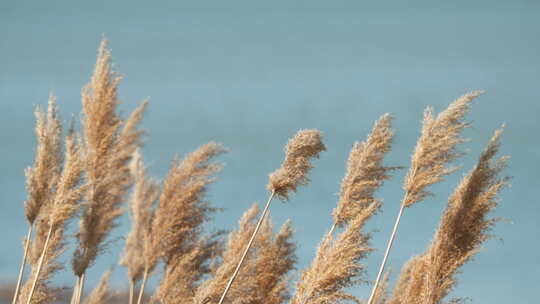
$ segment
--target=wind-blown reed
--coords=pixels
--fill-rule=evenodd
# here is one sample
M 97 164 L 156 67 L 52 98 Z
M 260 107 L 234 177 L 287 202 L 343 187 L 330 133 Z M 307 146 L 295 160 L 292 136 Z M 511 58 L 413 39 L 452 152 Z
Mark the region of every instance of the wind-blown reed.
M 24 208 L 28 229 L 21 266 L 12 299 L 12 304 L 41 304 L 64 303 L 68 288 L 58 288 L 52 282 L 53 276 L 66 265 L 62 259 L 70 243 L 71 219 L 79 217 L 79 230 L 75 235 L 76 244 L 72 264 L 75 276 L 71 304 L 111 304 L 121 298 L 122 303 L 190 304 L 303 304 L 364 303 L 352 288 L 370 281 L 363 261 L 371 251 L 372 233 L 366 231 L 366 222 L 382 209 L 382 201 L 376 194 L 397 167 L 385 166 L 384 159 L 391 150 L 394 133 L 391 116 L 387 113 L 379 118 L 364 141 L 354 144 L 350 152 L 337 203 L 332 213 L 332 227 L 323 237 L 312 262 L 297 278 L 294 272 L 297 260 L 293 224 L 289 219 L 276 230 L 268 215 L 271 202 L 275 196 L 285 202 L 300 186 L 308 184 L 313 159 L 326 149 L 321 132 L 312 129 L 300 131 L 288 141 L 282 165 L 269 175 L 267 187 L 270 193 L 262 212 L 256 204 L 245 212 L 237 229 L 228 234 L 210 225 L 216 208 L 208 199 L 206 193 L 223 166 L 214 159 L 226 151 L 222 145 L 213 142 L 203 145 L 182 159 L 174 159 L 167 174 L 161 183 L 149 176 L 141 151 L 143 131 L 139 126 L 149 103 L 145 101 L 124 120 L 118 113 L 119 101 L 117 90 L 120 78 L 112 68 L 111 55 L 104 39 L 99 48 L 96 65 L 89 84 L 83 89 L 80 132 L 73 121 L 64 137 L 55 98 L 50 95 L 46 111 L 36 109 L 36 153 L 32 166 L 26 170 L 27 197 Z M 421 134 L 412 155 L 410 167 L 404 181 L 404 192 L 399 211 L 367 304 L 424 304 L 461 303 L 461 298 L 447 299 L 456 284 L 456 275 L 490 237 L 489 232 L 497 220 L 488 217 L 498 203 L 498 194 L 508 183 L 508 178 L 501 175 L 506 166 L 507 157 L 497 158 L 502 130 L 496 131 L 474 167 L 463 179 L 451 196 L 432 241 L 424 252 L 414 257 L 405 265 L 390 295 L 389 273 L 384 271 L 404 210 L 432 195 L 429 188 L 457 169 L 450 164 L 463 154 L 457 147 L 466 140 L 459 135 L 469 124 L 463 121 L 473 99 L 480 95 L 480 91 L 464 95 L 435 117 L 429 108 L 425 111 Z M 126 209 L 130 212 L 131 226 L 120 261 L 127 269 L 128 293 L 114 293 L 108 282 L 113 270 L 105 272 L 100 282 L 88 296 L 82 297 L 86 273 L 109 243 L 109 235 Z M 149 278 L 154 275 L 158 284 L 146 286 Z
M 390 304 L 415 304 L 420 303 L 433 304 L 440 303 L 448 294 L 455 284 L 455 276 L 458 270 L 478 252 L 482 243 L 486 241 L 489 237 L 488 233 L 497 220 L 486 217 L 497 205 L 497 195 L 508 183 L 508 177 L 498 177 L 506 165 L 507 157 L 494 159 L 499 149 L 502 130 L 498 130 L 490 140 L 486 148 L 481 155 L 476 165 L 463 179 L 449 199 L 447 207 L 442 216 L 440 224 L 431 244 L 426 252 L 413 259 L 405 269 L 400 277 L 398 284 L 399 288 L 394 291 Z
M 431 108 L 425 109 L 422 130 L 411 159 L 411 165 L 405 179 L 403 187 L 405 191 L 396 220 L 383 257 L 368 303 L 372 304 L 379 283 L 382 277 L 385 265 L 394 241 L 404 209 L 423 200 L 432 193 L 427 190 L 428 187 L 442 180 L 444 176 L 453 172 L 458 168 L 449 166 L 449 164 L 464 153 L 457 150 L 457 145 L 466 141 L 460 136 L 463 129 L 469 125 L 462 120 L 470 107 L 471 102 L 483 92 L 476 91 L 464 95 L 453 102 L 437 116 L 433 116 Z

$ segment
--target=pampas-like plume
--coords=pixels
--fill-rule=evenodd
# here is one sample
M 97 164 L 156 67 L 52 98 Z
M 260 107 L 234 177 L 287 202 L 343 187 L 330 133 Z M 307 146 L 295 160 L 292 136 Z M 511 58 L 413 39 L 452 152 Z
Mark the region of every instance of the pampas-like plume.
M 322 135 L 318 130 L 299 130 L 296 135 L 288 142 L 285 148 L 285 159 L 280 168 L 269 175 L 269 183 L 266 188 L 271 192 L 251 237 L 240 259 L 234 272 L 230 278 L 220 299 L 218 304 L 222 304 L 240 269 L 245 258 L 249 251 L 261 225 L 269 210 L 270 205 L 275 194 L 282 199 L 287 200 L 290 191 L 296 192 L 298 185 L 306 185 L 309 181 L 308 174 L 312 167 L 311 158 L 318 158 L 320 153 L 326 149 L 322 141 Z
M 141 132 L 137 128 L 147 103 L 143 102 L 125 122 L 115 113 L 119 102 L 117 95 L 117 89 L 120 79 L 112 70 L 111 63 L 111 55 L 107 47 L 107 43 L 104 39 L 100 46 L 94 72 L 89 83 L 83 90 L 82 94 L 83 114 L 82 118 L 83 134 L 83 145 L 85 157 L 85 175 L 88 188 L 85 194 L 85 201 L 77 237 L 79 245 L 75 252 L 73 260 L 73 269 L 78 279 L 78 292 L 75 303 L 80 303 L 80 292 L 83 288 L 84 276 L 87 269 L 95 260 L 106 244 L 106 239 L 110 232 L 116 225 L 116 219 L 124 212 L 120 206 L 127 190 L 132 183 L 129 167 L 129 161 L 133 153 L 141 144 Z
M 219 298 L 226 286 L 227 278 L 230 278 L 234 271 L 238 261 L 238 256 L 240 256 L 248 243 L 255 228 L 254 222 L 259 212 L 259 207 L 255 204 L 244 213 L 238 224 L 239 228 L 229 234 L 228 242 L 225 250 L 223 254 L 223 261 L 219 267 L 213 271 L 211 278 L 207 280 L 197 289 L 193 303 L 195 304 L 214 303 L 219 300 Z M 236 295 L 234 287 L 232 291 L 234 295 Z
M 39 296 L 37 301 L 32 297 L 36 288 L 41 289 L 40 294 L 48 294 L 45 290 L 49 278 L 57 271 L 63 267 L 56 260 L 59 255 L 63 253 L 65 244 L 64 231 L 68 222 L 73 216 L 78 208 L 78 203 L 84 189 L 84 185 L 80 185 L 83 167 L 83 162 L 80 152 L 80 145 L 72 127 L 66 139 L 66 145 L 64 161 L 59 177 L 54 180 L 53 189 L 55 190 L 50 195 L 50 199 L 42 207 L 38 219 L 36 232 L 36 236 L 31 246 L 30 257 L 30 262 L 32 265 L 32 279 L 28 281 L 23 289 L 23 294 L 22 298 L 25 298 L 27 303 L 39 303 Z
M 330 231 L 323 240 L 310 267 L 303 272 L 301 280 L 297 283 L 297 291 L 292 303 L 296 304 L 317 303 L 322 303 L 345 300 L 357 301 L 354 297 L 344 292 L 344 289 L 356 283 L 364 268 L 360 261 L 371 250 L 368 245 L 369 235 L 361 231 L 365 222 L 380 209 L 381 204 L 374 196 L 375 191 L 389 178 L 388 171 L 395 169 L 397 167 L 386 167 L 382 165 L 383 157 L 390 151 L 393 135 L 391 127 L 391 115 L 385 114 L 375 124 L 372 131 L 364 142 L 356 143 L 352 149 L 348 158 L 346 174 L 342 181 L 339 201 L 333 213 L 334 223 Z M 334 228 L 338 225 L 346 227 L 345 231 L 334 240 L 333 235 Z
M 148 178 L 147 174 L 140 151 L 138 149 L 134 154 L 130 166 L 131 173 L 134 179 L 134 185 L 129 202 L 129 212 L 132 222 L 132 228 L 127 237 L 123 255 L 121 259 L 120 264 L 128 268 L 128 276 L 130 284 L 130 291 L 129 304 L 133 303 L 133 294 L 135 285 L 142 277 L 145 267 L 144 253 L 148 251 L 151 228 L 151 222 L 153 214 L 153 206 L 159 195 L 159 185 L 154 181 Z
M 390 176 L 388 172 L 398 167 L 386 167 L 382 165 L 383 157 L 390 151 L 394 133 L 391 127 L 391 122 L 392 118 L 389 114 L 385 114 L 376 122 L 371 132 L 365 141 L 359 143 L 355 143 L 349 155 L 347 166 L 346 174 L 342 180 L 339 200 L 337 205 L 333 212 L 334 224 L 331 230 L 333 232 L 335 225 L 343 225 L 347 222 L 355 218 L 357 214 L 363 211 L 365 207 L 375 201 L 374 194 Z
M 171 261 L 166 265 L 164 274 L 152 298 L 153 302 L 168 303 L 192 303 L 195 291 L 199 286 L 203 276 L 210 273 L 215 262 L 222 252 L 222 247 L 221 232 L 213 235 L 201 238 L 196 246 L 194 246 L 188 251 L 171 259 Z
M 175 259 L 179 257 L 193 253 L 194 248 L 198 246 L 202 230 L 201 225 L 209 219 L 209 213 L 215 211 L 203 198 L 207 187 L 214 180 L 211 176 L 221 170 L 222 165 L 210 162 L 210 160 L 226 151 L 222 146 L 213 142 L 209 142 L 188 155 L 182 162 L 174 161 L 166 179 L 163 184 L 158 206 L 155 211 L 151 226 L 151 234 L 149 250 L 144 253 L 145 263 L 142 286 L 139 295 L 138 304 L 141 300 L 144 292 L 144 286 L 148 276 L 159 260 L 164 261 L 166 273 L 168 267 L 174 267 Z
M 112 295 L 109 289 L 108 283 L 112 270 L 108 269 L 104 274 L 98 284 L 88 297 L 84 302 L 86 304 L 105 304 L 109 303 Z
M 380 207 L 380 203 L 374 200 L 371 204 L 363 206 L 362 210 L 356 213 L 355 217 L 347 223 L 345 229 L 334 239 L 330 233 L 327 233 L 318 249 L 315 257 L 311 265 L 303 272 L 297 286 L 297 290 L 290 304 L 313 304 L 340 303 L 347 300 L 360 303 L 358 299 L 343 290 L 362 281 L 361 275 L 366 267 L 359 262 L 372 250 L 369 246 L 370 235 L 361 231 L 366 222 Z
M 272 191 L 280 198 L 286 200 L 291 191 L 296 192 L 298 185 L 305 185 L 309 182 L 308 173 L 312 167 L 311 158 L 318 157 L 320 153 L 326 149 L 322 141 L 322 135 L 318 130 L 300 130 L 287 144 L 285 150 L 285 159 L 280 168 L 270 174 L 269 179 L 268 190 Z
M 251 250 L 245 260 L 242 271 L 239 275 L 239 280 L 230 290 L 231 300 L 226 303 L 283 304 L 289 297 L 287 284 L 288 274 L 293 268 L 297 258 L 294 253 L 296 246 L 291 240 L 293 232 L 290 222 L 286 222 L 274 237 L 271 221 L 266 218 L 256 239 Z M 255 204 L 246 211 L 239 222 L 239 229 L 230 233 L 228 243 L 223 255 L 223 262 L 213 271 L 212 276 L 199 287 L 192 303 L 198 304 L 215 302 L 219 300 L 227 278 L 234 272 L 240 255 L 244 249 L 256 227 L 255 220 L 259 212 L 259 207 Z
M 19 294 L 29 249 L 30 241 L 35 224 L 36 219 L 40 213 L 41 208 L 50 200 L 54 189 L 53 185 L 58 178 L 62 161 L 61 150 L 61 135 L 62 129 L 58 114 L 55 97 L 51 95 L 49 98 L 47 113 L 45 113 L 39 108 L 35 110 L 37 145 L 36 154 L 33 166 L 26 169 L 26 186 L 28 194 L 24 209 L 26 218 L 29 224 L 29 228 L 24 243 L 24 251 L 12 303 L 15 304 Z
M 464 95 L 450 104 L 448 108 L 434 118 L 431 108 L 425 109 L 422 130 L 411 159 L 411 165 L 405 178 L 404 187 L 405 193 L 384 255 L 369 299 L 367 304 L 372 304 L 378 285 L 382 277 L 385 265 L 394 241 L 401 217 L 405 208 L 421 201 L 432 193 L 425 189 L 435 183 L 441 181 L 443 177 L 455 171 L 456 167 L 448 167 L 448 164 L 463 154 L 455 148 L 457 145 L 465 141 L 460 135 L 461 131 L 469 125 L 462 120 L 470 107 L 470 102 L 484 92 L 480 91 L 476 91 Z
M 398 287 L 393 293 L 392 304 L 439 304 L 447 296 L 455 284 L 455 276 L 459 269 L 477 253 L 482 243 L 489 238 L 488 232 L 495 223 L 497 219 L 488 219 L 486 215 L 497 206 L 497 195 L 508 183 L 508 177 L 498 177 L 506 165 L 507 158 L 503 157 L 493 160 L 499 149 L 502 130 L 498 130 L 490 140 L 487 147 L 481 155 L 476 165 L 464 178 L 449 199 L 447 208 L 444 212 L 438 229 L 431 244 L 426 252 L 415 258 L 413 263 L 409 263 L 399 280 Z

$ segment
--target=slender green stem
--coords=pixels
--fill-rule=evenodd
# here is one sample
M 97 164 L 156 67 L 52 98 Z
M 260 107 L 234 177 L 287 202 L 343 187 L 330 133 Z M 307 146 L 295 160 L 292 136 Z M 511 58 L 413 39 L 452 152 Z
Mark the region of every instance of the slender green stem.
M 49 228 L 42 253 L 39 260 L 37 269 L 35 277 L 33 281 L 29 295 L 27 300 L 27 304 L 30 304 L 33 295 L 39 278 L 40 273 L 42 269 L 44 258 L 46 254 L 48 247 L 51 235 L 52 235 L 53 227 L 52 224 Z
M 33 228 L 33 224 L 30 224 L 29 227 L 26 237 L 25 241 L 23 257 L 20 268 L 19 272 L 16 286 L 12 302 L 12 304 L 16 304 L 19 294 L 25 267 L 28 254 L 28 251 L 30 243 L 31 236 Z
M 258 221 L 254 231 L 251 237 L 235 270 L 233 274 L 229 280 L 225 289 L 220 299 L 218 304 L 222 304 L 226 296 L 236 277 L 243 263 L 243 262 L 249 251 L 261 225 L 265 217 L 268 212 L 270 204 L 275 194 L 275 191 L 272 192 Z

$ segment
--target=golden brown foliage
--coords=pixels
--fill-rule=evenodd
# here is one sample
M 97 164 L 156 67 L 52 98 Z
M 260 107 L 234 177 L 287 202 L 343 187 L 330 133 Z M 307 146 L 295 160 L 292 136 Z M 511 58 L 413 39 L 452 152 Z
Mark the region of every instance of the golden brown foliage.
M 385 114 L 376 122 L 371 132 L 365 141 L 355 144 L 350 152 L 347 164 L 346 174 L 342 180 L 339 201 L 333 212 L 334 223 L 341 225 L 352 219 L 368 205 L 375 201 L 374 195 L 375 191 L 383 185 L 384 181 L 390 178 L 388 172 L 397 168 L 395 167 L 386 167 L 382 165 L 383 157 L 390 151 L 394 133 L 391 127 L 391 122 L 392 118 L 389 114 Z
M 28 196 L 25 205 L 25 215 L 30 225 L 32 225 L 37 217 L 42 206 L 47 203 L 54 190 L 54 183 L 58 178 L 60 171 L 62 159 L 61 152 L 61 135 L 62 129 L 58 114 L 55 97 L 51 95 L 49 98 L 47 113 L 45 113 L 38 107 L 35 112 L 36 120 L 36 133 L 37 139 L 35 160 L 33 166 L 26 169 L 26 185 Z
M 399 280 L 398 287 L 394 292 L 391 303 L 410 304 L 422 303 L 433 304 L 440 303 L 451 290 L 455 284 L 455 275 L 461 266 L 471 259 L 478 251 L 482 243 L 489 238 L 488 232 L 495 223 L 497 219 L 487 219 L 487 214 L 497 206 L 497 196 L 501 189 L 507 185 L 508 178 L 498 176 L 506 165 L 507 157 L 502 157 L 496 160 L 493 159 L 499 150 L 501 129 L 494 135 L 481 155 L 476 165 L 464 178 L 449 199 L 447 207 L 443 214 L 439 227 L 429 248 L 422 254 L 414 259 L 405 270 Z
M 272 191 L 282 199 L 286 200 L 290 191 L 296 192 L 298 185 L 305 185 L 309 182 L 308 173 L 313 166 L 310 161 L 311 158 L 318 157 L 320 152 L 326 149 L 322 141 L 322 135 L 319 131 L 306 129 L 307 130 L 301 130 L 292 138 L 289 141 L 285 148 L 285 159 L 280 168 L 270 174 L 267 188 Z
M 168 265 L 174 257 L 187 252 L 196 245 L 201 233 L 201 225 L 209 219 L 209 212 L 216 211 L 204 199 L 206 187 L 215 179 L 211 176 L 221 170 L 222 166 L 216 163 L 211 163 L 210 160 L 226 151 L 222 146 L 213 142 L 211 142 L 202 146 L 190 154 L 181 162 L 174 160 L 168 174 L 163 183 L 162 190 L 152 223 L 150 251 L 145 254 L 147 269 L 151 269 L 156 263 L 158 259 L 162 259 Z
M 344 230 L 334 239 L 330 233 L 327 233 L 318 249 L 315 257 L 310 267 L 303 271 L 300 280 L 297 284 L 297 290 L 292 300 L 291 304 L 317 304 L 340 303 L 351 301 L 359 303 L 359 300 L 344 290 L 362 281 L 361 277 L 366 267 L 359 262 L 372 250 L 369 246 L 368 242 L 370 238 L 369 234 L 361 232 L 366 222 L 380 207 L 380 202 L 374 201 L 370 205 L 366 205 L 361 211 L 356 214 L 355 218 L 348 222 Z
M 233 303 L 238 304 L 243 303 L 262 304 L 267 303 L 274 304 L 283 303 L 290 297 L 287 284 L 288 274 L 294 267 L 297 258 L 294 253 L 296 246 L 291 240 L 293 232 L 290 222 L 286 222 L 274 237 L 273 228 L 269 218 L 265 218 L 260 231 L 242 267 L 242 271 L 238 275 L 237 283 L 231 286 L 226 303 Z M 223 261 L 212 273 L 212 277 L 203 283 L 197 291 L 193 301 L 194 304 L 209 303 L 217 303 L 230 277 L 236 268 L 239 259 L 254 230 L 259 209 L 255 203 L 250 209 L 245 212 L 239 223 L 239 228 L 229 234 L 228 244 L 223 254 Z
M 134 283 L 140 280 L 143 274 L 145 267 L 144 253 L 149 251 L 151 227 L 151 223 L 153 214 L 153 206 L 159 195 L 160 188 L 156 182 L 148 178 L 147 174 L 140 151 L 137 150 L 132 158 L 130 166 L 131 173 L 134 179 L 134 184 L 131 196 L 129 200 L 129 213 L 131 217 L 132 227 L 130 232 L 127 237 L 123 254 L 120 264 L 127 267 L 129 280 Z
M 460 137 L 461 131 L 469 125 L 463 121 L 463 118 L 470 108 L 470 103 L 478 96 L 484 92 L 476 91 L 464 95 L 450 104 L 448 108 L 435 117 L 433 116 L 431 108 L 426 109 L 424 113 L 424 119 L 420 138 L 418 140 L 415 149 L 411 158 L 411 166 L 405 179 L 404 187 L 406 194 L 403 202 L 406 207 L 410 207 L 414 203 L 421 201 L 432 193 L 424 189 L 429 186 L 442 180 L 443 177 L 455 171 L 456 167 L 447 167 L 447 165 L 458 157 L 463 154 L 456 150 L 456 145 L 462 143 L 466 140 Z
M 124 212 L 120 206 L 127 190 L 131 184 L 131 178 L 129 168 L 129 161 L 133 153 L 141 143 L 141 131 L 136 129 L 146 105 L 145 101 L 124 123 L 116 112 L 119 101 L 117 95 L 117 87 L 120 79 L 112 69 L 111 64 L 111 55 L 107 47 L 107 43 L 104 39 L 100 46 L 95 69 L 90 82 L 84 89 L 82 93 L 83 114 L 82 118 L 83 134 L 83 147 L 85 159 L 85 175 L 88 188 L 85 194 L 85 201 L 78 236 L 79 246 L 75 252 L 73 260 L 73 270 L 79 278 L 94 261 L 99 253 L 104 248 L 106 239 L 109 233 L 116 225 L 116 219 Z

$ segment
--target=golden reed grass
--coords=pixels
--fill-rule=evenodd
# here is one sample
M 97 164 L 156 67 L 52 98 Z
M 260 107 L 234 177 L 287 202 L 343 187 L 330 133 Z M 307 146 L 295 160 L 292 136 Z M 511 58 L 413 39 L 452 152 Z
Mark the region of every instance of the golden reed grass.
M 23 258 L 11 298 L 13 304 L 67 303 L 66 289 L 55 287 L 52 282 L 54 275 L 66 265 L 61 256 L 72 243 L 67 232 L 72 219 L 79 218 L 79 229 L 76 234 L 72 265 L 75 281 L 72 287 L 71 304 L 125 303 L 198 304 L 327 304 L 331 303 L 420 304 L 460 303 L 460 298 L 447 299 L 457 280 L 456 274 L 489 237 L 489 231 L 497 221 L 487 216 L 497 205 L 499 192 L 508 184 L 508 177 L 500 177 L 507 161 L 507 157 L 495 158 L 500 146 L 501 130 L 495 133 L 473 169 L 466 175 L 450 197 L 433 240 L 424 253 L 416 256 L 404 265 L 395 286 L 391 289 L 389 272 L 384 270 L 404 210 L 432 195 L 428 188 L 457 169 L 450 164 L 463 153 L 457 147 L 466 140 L 459 134 L 469 124 L 463 121 L 471 103 L 482 92 L 473 92 L 460 97 L 436 117 L 428 107 L 403 187 L 404 193 L 396 220 L 369 298 L 366 302 L 354 295 L 354 286 L 371 282 L 363 261 L 374 249 L 370 244 L 373 234 L 365 230 L 366 223 L 381 210 L 383 203 L 376 193 L 399 167 L 384 165 L 384 159 L 391 150 L 394 136 L 391 116 L 387 113 L 378 119 L 364 141 L 354 144 L 349 155 L 337 202 L 332 214 L 332 226 L 323 237 L 310 265 L 295 276 L 297 258 L 293 224 L 289 219 L 276 230 L 268 214 L 273 197 L 288 201 L 291 193 L 308 184 L 313 159 L 326 149 L 318 130 L 300 130 L 285 146 L 285 158 L 280 167 L 269 175 L 269 198 L 261 211 L 256 203 L 244 213 L 236 229 L 229 233 L 219 230 L 207 230 L 214 212 L 218 211 L 205 196 L 223 165 L 214 160 L 227 150 L 213 141 L 201 146 L 181 160 L 174 158 L 166 177 L 160 182 L 149 175 L 141 151 L 143 130 L 139 127 L 148 103 L 144 102 L 124 120 L 118 113 L 119 100 L 117 90 L 120 78 L 112 68 L 111 54 L 104 39 L 99 48 L 96 65 L 89 84 L 83 89 L 81 126 L 78 132 L 73 121 L 64 137 L 55 98 L 51 95 L 46 111 L 36 109 L 36 154 L 32 166 L 26 170 L 27 198 L 24 205 L 28 231 L 23 243 Z M 108 236 L 126 209 L 132 222 L 119 263 L 127 269 L 127 292 L 120 294 L 108 286 L 112 270 L 106 271 L 98 285 L 86 297 L 83 293 L 86 273 L 109 243 Z M 157 275 L 155 288 L 144 295 L 148 279 Z

